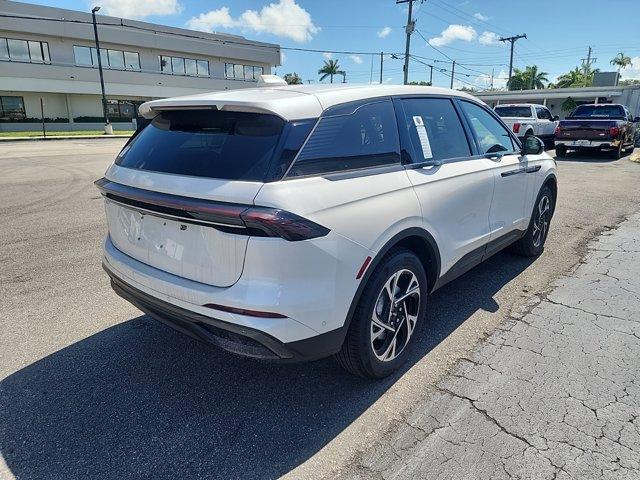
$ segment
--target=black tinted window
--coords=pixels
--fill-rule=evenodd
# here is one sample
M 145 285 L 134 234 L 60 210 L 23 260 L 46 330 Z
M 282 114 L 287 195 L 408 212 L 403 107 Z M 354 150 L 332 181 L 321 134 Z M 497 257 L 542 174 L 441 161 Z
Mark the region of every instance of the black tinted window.
M 431 159 L 438 160 L 471 156 L 471 151 L 463 127 L 450 99 L 426 98 L 402 99 L 405 123 L 416 157 L 412 160 L 417 163 Z
M 399 163 L 399 148 L 396 123 L 392 104 L 390 100 L 380 101 L 359 107 L 351 114 L 322 117 L 289 172 L 289 176 L 299 176 L 342 171 Z
M 515 106 L 498 106 L 493 110 L 501 117 L 523 117 L 527 118 L 532 117 L 531 107 Z
M 541 119 L 546 119 L 550 120 L 552 119 L 552 115 L 551 114 L 546 108 L 542 107 L 536 107 L 536 113 L 538 118 Z
M 515 150 L 510 134 L 503 125 L 486 110 L 480 106 L 466 101 L 461 101 L 460 103 L 474 131 L 480 147 L 481 153 L 511 152 Z
M 116 163 L 123 167 L 182 175 L 235 180 L 264 181 L 285 122 L 277 116 L 253 113 L 204 110 L 164 112 L 157 116 L 118 156 Z
M 571 115 L 571 117 L 592 118 L 626 118 L 624 110 L 621 105 L 608 105 L 581 105 L 576 108 Z

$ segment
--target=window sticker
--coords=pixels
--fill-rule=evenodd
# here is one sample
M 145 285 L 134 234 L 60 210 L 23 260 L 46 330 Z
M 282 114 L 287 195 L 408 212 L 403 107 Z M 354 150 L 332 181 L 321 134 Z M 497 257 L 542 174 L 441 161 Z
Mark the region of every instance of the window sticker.
M 423 120 L 421 116 L 413 116 L 413 120 L 417 131 L 423 154 L 424 159 L 431 159 L 433 156 L 429 140 Z

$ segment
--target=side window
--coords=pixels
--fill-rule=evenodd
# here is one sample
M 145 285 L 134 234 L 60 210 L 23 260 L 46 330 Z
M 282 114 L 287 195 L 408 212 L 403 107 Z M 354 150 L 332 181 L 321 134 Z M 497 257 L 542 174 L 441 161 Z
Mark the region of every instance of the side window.
M 536 113 L 538 118 L 541 119 L 552 120 L 552 116 L 550 112 L 546 108 L 542 107 L 536 107 Z
M 471 151 L 463 127 L 450 99 L 442 98 L 413 98 L 402 100 L 405 125 L 416 156 L 412 161 L 419 163 L 429 159 L 440 160 L 471 156 Z
M 292 177 L 319 174 L 395 164 L 400 162 L 399 145 L 396 123 L 393 106 L 389 99 L 360 106 L 351 114 L 322 117 L 297 158 L 288 175 Z
M 469 120 L 474 131 L 480 147 L 481 153 L 511 152 L 516 151 L 508 130 L 493 117 L 490 113 L 480 106 L 466 101 L 461 101 L 462 108 Z

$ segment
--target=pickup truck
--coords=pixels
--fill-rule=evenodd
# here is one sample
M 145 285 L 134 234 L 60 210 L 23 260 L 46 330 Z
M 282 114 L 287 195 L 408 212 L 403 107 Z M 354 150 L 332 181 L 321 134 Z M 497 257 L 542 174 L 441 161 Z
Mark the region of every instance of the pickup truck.
M 555 148 L 557 157 L 564 157 L 569 149 L 578 150 L 610 150 L 615 158 L 620 158 L 625 154 L 633 151 L 634 145 L 635 124 L 640 121 L 640 117 L 633 118 L 627 107 L 619 104 L 585 104 L 577 107 L 566 119 L 561 121 L 556 129 Z
M 498 105 L 493 109 L 502 119 L 507 126 L 522 140 L 525 136 L 534 135 L 538 137 L 548 145 L 552 146 L 559 117 L 553 116 L 549 110 L 543 105 L 522 103 L 524 104 L 510 104 Z

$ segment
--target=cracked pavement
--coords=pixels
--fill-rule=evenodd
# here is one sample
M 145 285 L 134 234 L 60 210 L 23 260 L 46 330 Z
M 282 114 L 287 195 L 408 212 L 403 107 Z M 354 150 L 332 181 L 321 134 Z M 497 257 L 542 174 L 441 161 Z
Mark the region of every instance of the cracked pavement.
M 378 478 L 389 479 L 414 478 L 445 479 L 640 479 L 640 237 L 640 214 L 635 214 L 615 229 L 606 231 L 591 243 L 583 260 L 572 272 L 555 281 L 546 295 L 534 298 L 528 305 L 515 312 L 467 357 L 462 359 L 433 387 L 430 395 L 411 409 L 397 425 L 353 464 L 339 472 L 342 479 Z

